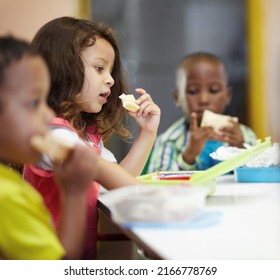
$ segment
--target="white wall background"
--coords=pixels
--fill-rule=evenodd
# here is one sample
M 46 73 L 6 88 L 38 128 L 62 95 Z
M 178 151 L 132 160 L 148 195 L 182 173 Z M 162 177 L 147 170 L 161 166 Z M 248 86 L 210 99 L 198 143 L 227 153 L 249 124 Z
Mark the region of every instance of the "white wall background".
M 77 15 L 78 7 L 78 0 L 0 0 L 0 35 L 12 34 L 13 35 L 30 41 L 33 37 L 38 29 L 44 24 L 50 20 L 62 16 L 73 16 Z

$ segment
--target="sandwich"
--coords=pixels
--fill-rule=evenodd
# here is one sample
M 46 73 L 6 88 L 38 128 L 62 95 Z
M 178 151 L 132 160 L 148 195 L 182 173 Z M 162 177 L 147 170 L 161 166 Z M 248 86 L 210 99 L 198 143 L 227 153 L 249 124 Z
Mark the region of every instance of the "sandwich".
M 201 124 L 201 127 L 209 126 L 214 128 L 215 133 L 219 133 L 221 128 L 228 127 L 232 127 L 232 121 L 238 122 L 238 118 L 237 117 L 233 117 L 226 115 L 218 114 L 213 112 L 209 110 L 205 110 L 203 113 Z
M 74 143 L 70 143 L 66 141 L 62 138 L 57 135 L 50 133 L 48 133 L 48 134 L 44 136 L 38 135 L 34 135 L 30 140 L 30 145 L 36 150 L 42 154 L 46 154 L 53 162 L 62 162 L 66 159 L 69 154 L 73 149 L 75 144 Z
M 132 112 L 136 112 L 138 111 L 140 107 L 135 101 L 136 101 L 134 96 L 131 94 L 127 94 L 121 93 L 123 94 L 118 97 L 122 100 L 122 104 L 125 109 L 130 111 Z

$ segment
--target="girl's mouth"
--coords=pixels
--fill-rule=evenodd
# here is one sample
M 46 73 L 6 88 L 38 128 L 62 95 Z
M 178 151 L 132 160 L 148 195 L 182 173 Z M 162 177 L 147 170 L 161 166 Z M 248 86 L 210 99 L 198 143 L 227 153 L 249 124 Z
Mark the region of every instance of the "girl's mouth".
M 111 92 L 110 91 L 106 92 L 99 94 L 99 96 L 100 96 L 103 103 L 103 104 L 107 103 L 107 99 L 109 96 Z

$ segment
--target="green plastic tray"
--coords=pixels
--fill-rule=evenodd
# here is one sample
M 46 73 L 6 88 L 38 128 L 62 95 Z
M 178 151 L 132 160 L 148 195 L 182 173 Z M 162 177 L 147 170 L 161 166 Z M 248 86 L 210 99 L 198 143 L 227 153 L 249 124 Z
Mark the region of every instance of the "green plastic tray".
M 201 173 L 196 173 L 191 177 L 190 182 L 190 183 L 194 183 L 196 184 L 206 182 L 221 175 L 225 174 L 233 170 L 238 167 L 243 165 L 248 161 L 252 159 L 259 154 L 268 148 L 272 146 L 270 137 L 267 137 L 264 141 L 258 140 L 256 145 L 242 152 L 231 159 L 222 162 L 212 167 Z
M 236 156 L 231 159 L 222 162 L 204 171 L 195 171 L 189 180 L 155 180 L 154 177 L 159 174 L 167 174 L 174 173 L 174 171 L 164 171 L 156 172 L 140 176 L 138 178 L 140 181 L 146 184 L 159 185 L 179 185 L 177 184 L 192 185 L 207 188 L 208 195 L 215 192 L 216 184 L 216 177 L 227 173 L 244 164 L 248 161 L 252 159 L 260 153 L 266 149 L 271 147 L 271 141 L 270 137 L 266 137 L 264 141 L 258 140 L 256 145 L 242 152 Z M 183 174 L 188 171 L 175 171 L 179 174 L 181 173 Z
M 205 188 L 208 195 L 209 195 L 215 192 L 216 188 L 216 181 L 214 177 L 206 182 L 200 183 L 194 183 L 190 181 L 192 180 L 181 180 L 175 179 L 177 180 L 173 180 L 167 179 L 169 180 L 164 180 L 154 179 L 157 175 L 164 174 L 172 174 L 175 172 L 173 171 L 158 171 L 160 172 L 156 172 L 140 176 L 138 178 L 140 181 L 146 184 L 163 186 L 164 185 L 185 185 L 201 187 Z M 174 173 L 179 174 L 187 174 L 185 173 L 190 171 L 188 171 L 177 171 Z M 206 171 L 193 171 L 193 175 L 196 174 L 204 173 Z

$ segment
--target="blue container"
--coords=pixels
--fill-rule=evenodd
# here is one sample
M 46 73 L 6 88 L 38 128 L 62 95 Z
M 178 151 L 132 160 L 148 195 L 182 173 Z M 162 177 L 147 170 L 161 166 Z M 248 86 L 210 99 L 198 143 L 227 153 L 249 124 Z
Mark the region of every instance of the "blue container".
M 240 167 L 236 169 L 235 170 L 235 180 L 239 182 L 280 182 L 280 166 L 275 166 L 273 167 L 257 167 L 253 168 L 247 167 Z

